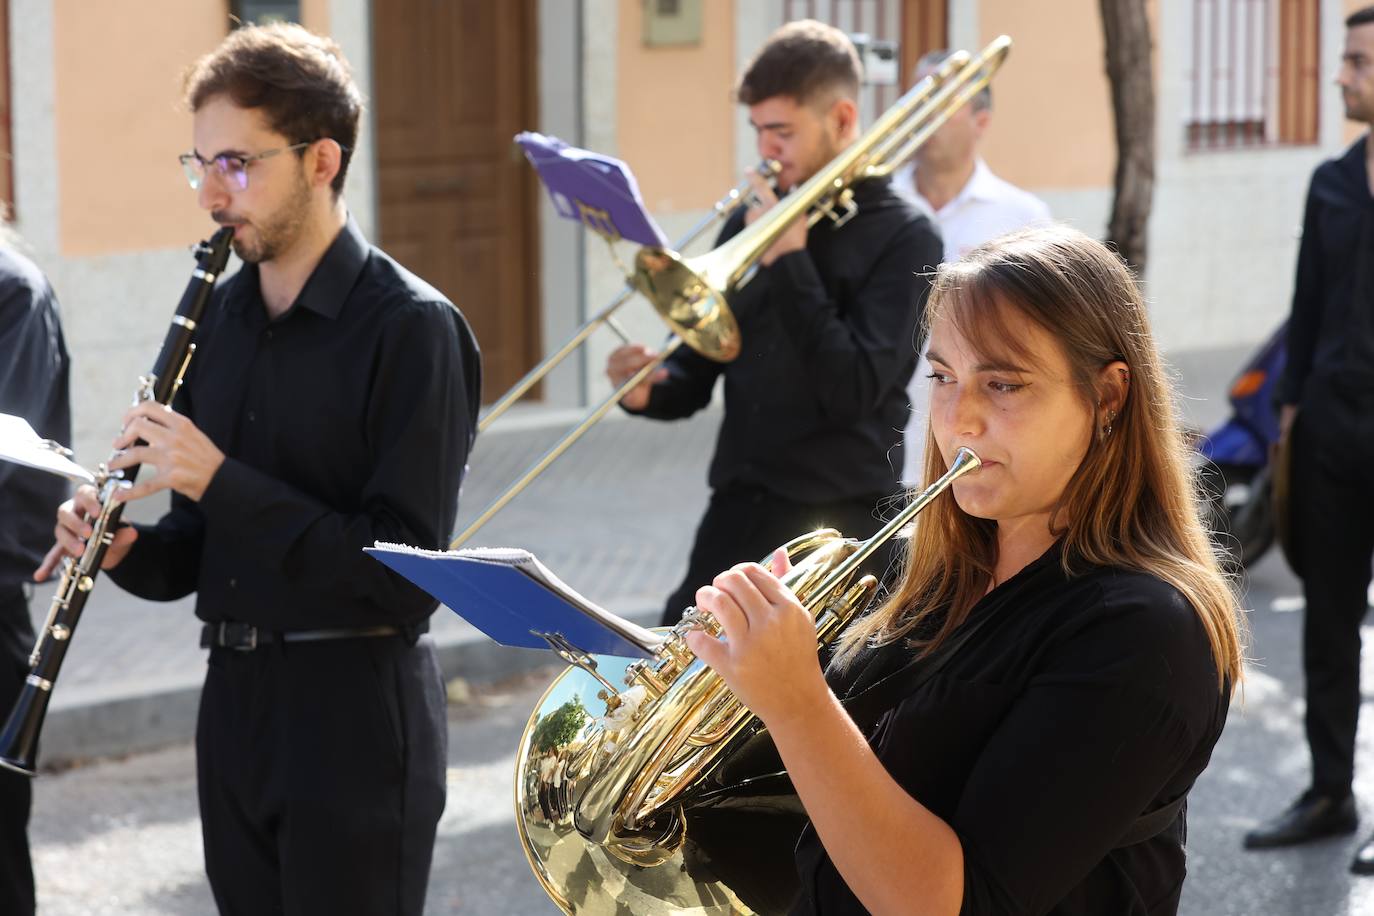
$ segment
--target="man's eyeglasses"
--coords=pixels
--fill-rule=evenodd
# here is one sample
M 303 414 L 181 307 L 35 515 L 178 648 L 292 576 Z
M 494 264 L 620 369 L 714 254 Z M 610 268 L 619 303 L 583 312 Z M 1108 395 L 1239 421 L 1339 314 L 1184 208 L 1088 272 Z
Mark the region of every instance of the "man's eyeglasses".
M 207 161 L 195 152 L 181 154 L 178 158 L 185 172 L 190 187 L 194 190 L 199 190 L 208 172 L 212 171 L 231 188 L 241 191 L 248 188 L 248 167 L 251 163 L 286 152 L 298 150 L 309 146 L 312 140 L 247 156 L 221 155 Z

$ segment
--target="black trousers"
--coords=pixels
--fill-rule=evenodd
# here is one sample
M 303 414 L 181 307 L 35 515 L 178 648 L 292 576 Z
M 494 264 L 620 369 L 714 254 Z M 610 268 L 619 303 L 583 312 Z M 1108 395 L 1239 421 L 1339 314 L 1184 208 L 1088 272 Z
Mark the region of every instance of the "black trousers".
M 694 604 L 696 589 L 710 584 L 716 575 L 741 562 L 759 562 L 787 541 L 817 528 L 836 527 L 845 537 L 868 538 L 882 526 L 879 510 L 886 507 L 887 498 L 880 496 L 822 504 L 800 503 L 761 489 L 732 487 L 713 492 L 707 510 L 698 527 L 686 574 L 678 587 L 667 600 L 661 621 L 665 627 L 677 623 L 686 609 Z M 879 572 L 886 566 L 889 551 L 880 551 Z
M 1352 791 L 1356 732 L 1361 699 L 1360 687 L 1361 623 L 1365 615 L 1374 544 L 1374 406 L 1374 392 L 1358 397 L 1325 384 L 1306 394 L 1293 431 L 1290 493 L 1292 534 L 1300 559 L 1306 604 L 1303 635 L 1303 663 L 1306 686 L 1305 728 L 1312 758 L 1314 790 L 1340 797 Z
M 35 892 L 27 830 L 31 810 L 32 782 L 31 778 L 0 768 L 0 913 L 30 916 L 35 912 Z M 27 599 L 21 586 L 0 592 L 0 723 L 6 718 L 21 691 L 28 672 L 28 659 L 34 645 L 34 632 L 31 624 Z
M 197 728 L 198 783 L 207 873 L 219 911 L 227 916 L 328 914 L 332 916 L 420 916 L 423 910 L 437 824 L 445 803 L 447 740 L 444 687 L 431 640 L 413 643 L 397 636 L 276 644 L 248 652 L 219 648 L 211 650 Z

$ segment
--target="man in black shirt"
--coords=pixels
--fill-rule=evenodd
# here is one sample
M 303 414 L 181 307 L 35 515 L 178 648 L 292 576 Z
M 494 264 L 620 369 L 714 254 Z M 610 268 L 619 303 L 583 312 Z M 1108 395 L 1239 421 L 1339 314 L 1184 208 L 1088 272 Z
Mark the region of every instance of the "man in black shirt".
M 124 499 L 172 489 L 172 510 L 156 524 L 120 531 L 106 557 L 114 580 L 142 597 L 168 600 L 194 591 L 210 655 L 197 732 L 198 781 L 208 877 L 224 913 L 422 913 L 437 822 L 446 800 L 446 729 L 443 685 L 431 641 L 419 639 L 436 602 L 360 552 L 377 539 L 440 548 L 453 528 L 459 484 L 474 434 L 479 392 L 479 352 L 464 319 L 444 296 L 365 241 L 340 196 L 362 102 L 337 46 L 294 25 L 238 29 L 189 73 L 186 96 L 194 116 L 194 150 L 181 158 L 200 203 L 219 224 L 232 225 L 243 269 L 219 288 L 197 335 L 199 347 L 173 411 L 149 403 L 129 410 L 113 467 L 156 466 Z M 59 513 L 57 553 L 79 554 L 95 502 L 86 488 Z
M 62 331 L 56 296 L 40 270 L 0 237 L 0 412 L 22 417 L 42 436 L 70 445 L 69 358 Z M 5 716 L 19 696 L 29 669 L 28 659 L 35 641 L 26 590 L 48 540 L 53 506 L 68 493 L 64 479 L 8 462 L 0 462 L 0 599 L 0 716 Z M 34 885 L 27 834 L 33 782 L 26 776 L 0 769 L 0 913 L 22 916 L 35 912 Z
M 1288 362 L 1280 388 L 1282 436 L 1291 437 L 1291 534 L 1306 598 L 1303 657 L 1306 686 L 1306 731 L 1313 764 L 1311 786 L 1291 807 L 1245 836 L 1247 848 L 1282 846 L 1355 830 L 1357 818 L 1353 787 L 1356 726 L 1360 705 L 1360 626 L 1365 615 L 1374 543 L 1374 480 L 1368 472 L 1374 458 L 1374 346 L 1374 197 L 1370 197 L 1373 149 L 1367 132 L 1340 157 L 1322 164 L 1314 174 L 1308 193 L 1288 338 Z M 1374 6 L 1350 15 L 1339 79 L 1348 119 L 1374 125 Z M 1360 850 L 1351 868 L 1358 873 L 1374 873 L 1373 839 Z
M 793 223 L 761 259 L 759 272 L 729 299 L 740 325 L 743 349 L 737 360 L 723 365 L 683 348 L 621 403 L 626 410 L 664 421 L 685 417 L 708 405 L 717 377 L 724 376 L 725 412 L 709 476 L 713 497 L 698 529 L 686 576 L 665 607 L 663 624 L 675 624 L 699 587 L 736 562 L 759 560 L 784 541 L 817 527 L 836 527 L 849 536 L 866 537 L 879 528 L 878 503 L 898 491 L 903 429 L 909 409 L 905 386 L 916 366 L 918 323 L 930 282 L 923 272 L 939 264 L 943 244 L 930 221 L 892 191 L 887 180 L 869 180 L 854 187 L 857 213 L 841 226 L 825 218 L 808 232 L 804 218 Z M 760 155 L 781 163 L 776 186 L 785 192 L 797 188 L 860 136 L 857 101 L 861 73 L 856 51 L 843 32 L 815 21 L 784 25 L 761 49 L 738 84 L 737 98 L 748 107 Z M 619 347 L 608 359 L 607 374 L 617 386 L 650 361 L 654 353 L 640 344 Z M 777 201 L 773 191 L 756 175 L 750 177 L 760 203 L 726 223 L 720 242 L 735 235 Z

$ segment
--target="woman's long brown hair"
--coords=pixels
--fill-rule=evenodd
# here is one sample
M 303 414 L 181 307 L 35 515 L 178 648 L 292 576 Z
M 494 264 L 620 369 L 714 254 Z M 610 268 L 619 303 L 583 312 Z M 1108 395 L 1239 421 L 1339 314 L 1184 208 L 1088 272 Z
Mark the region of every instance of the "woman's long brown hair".
M 1101 369 L 1117 359 L 1129 366 L 1129 389 L 1107 435 L 1095 428 L 1087 453 L 1066 488 L 1049 524 L 1064 546 L 1061 556 L 1069 576 L 1087 565 L 1129 568 L 1151 574 L 1176 587 L 1195 609 L 1209 639 L 1220 685 L 1240 683 L 1243 657 L 1242 628 L 1235 595 L 1200 520 L 1198 490 L 1190 472 L 1189 449 L 1176 416 L 1171 383 L 1166 376 L 1150 330 L 1146 308 L 1131 274 L 1109 248 L 1073 229 L 1055 226 L 1017 232 L 979 247 L 963 260 L 940 267 L 927 305 L 927 322 L 938 316 L 950 321 L 981 356 L 993 361 L 1031 358 L 1024 343 L 1008 330 L 1009 310 L 1019 311 L 1058 341 L 1093 418 L 1105 393 L 1097 389 Z M 968 516 L 947 492 L 923 511 L 914 526 L 900 583 L 874 611 L 854 623 L 841 639 L 836 664 L 849 663 L 863 647 L 907 638 L 924 654 L 933 651 L 957 629 L 989 587 L 997 551 L 995 522 Z M 947 466 L 928 430 L 924 474 L 926 486 L 946 472 Z

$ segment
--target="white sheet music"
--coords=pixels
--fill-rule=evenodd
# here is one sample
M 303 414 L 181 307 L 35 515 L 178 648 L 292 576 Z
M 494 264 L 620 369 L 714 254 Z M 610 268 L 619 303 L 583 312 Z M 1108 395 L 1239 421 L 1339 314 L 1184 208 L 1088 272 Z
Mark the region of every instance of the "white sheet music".
M 30 467 L 60 475 L 79 482 L 94 483 L 95 479 L 92 473 L 49 447 L 25 419 L 17 416 L 0 414 L 0 458 Z

